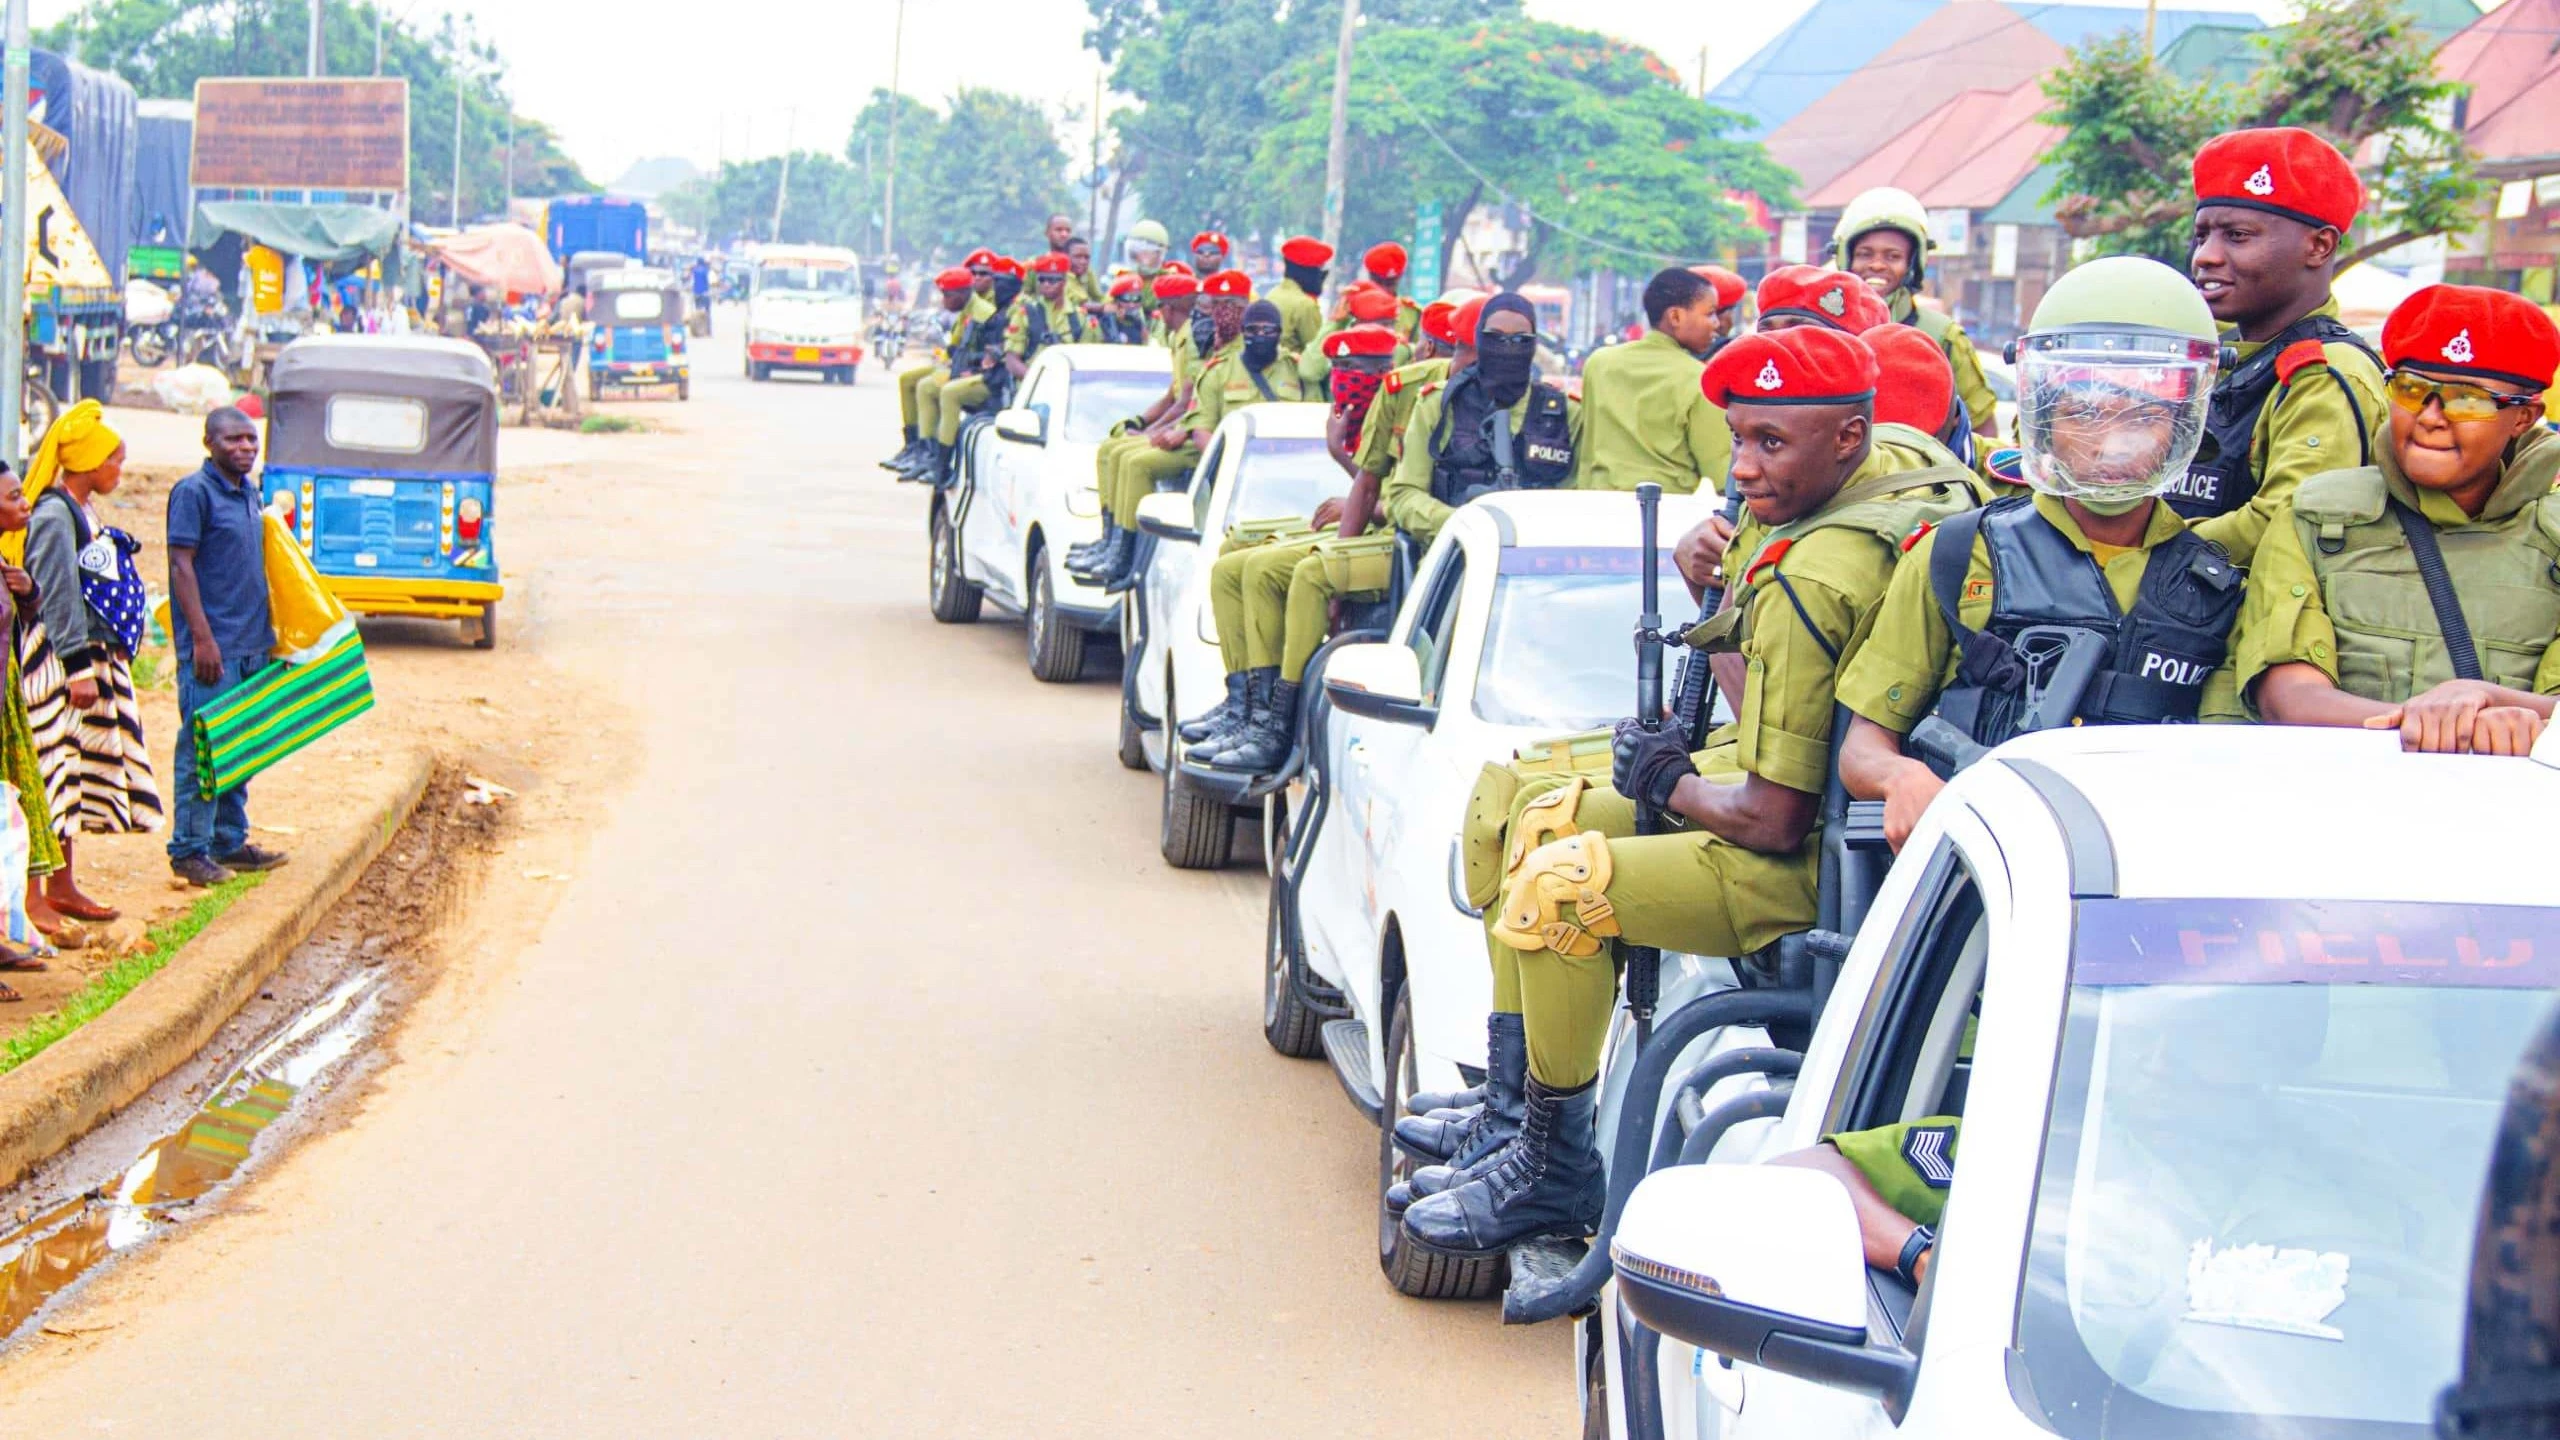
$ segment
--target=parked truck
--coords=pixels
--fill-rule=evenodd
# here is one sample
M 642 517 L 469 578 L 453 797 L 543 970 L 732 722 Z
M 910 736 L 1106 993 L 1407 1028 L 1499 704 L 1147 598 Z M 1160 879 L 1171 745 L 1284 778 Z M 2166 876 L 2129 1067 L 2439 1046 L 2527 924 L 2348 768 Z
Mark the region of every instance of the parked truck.
M 573 255 L 583 252 L 612 252 L 644 261 L 648 253 L 648 216 L 642 202 L 602 196 L 571 196 L 552 200 L 547 207 L 544 226 L 545 240 L 554 257 L 565 264 Z

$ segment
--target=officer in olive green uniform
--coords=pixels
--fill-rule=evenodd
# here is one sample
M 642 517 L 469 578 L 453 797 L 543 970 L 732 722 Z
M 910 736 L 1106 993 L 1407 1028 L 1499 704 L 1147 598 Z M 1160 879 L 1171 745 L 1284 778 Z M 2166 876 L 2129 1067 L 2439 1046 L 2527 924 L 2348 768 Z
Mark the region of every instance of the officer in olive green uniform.
M 1282 347 L 1294 356 L 1302 356 L 1314 350 L 1325 323 L 1321 301 L 1327 269 L 1333 259 L 1333 248 L 1311 237 L 1299 236 L 1284 241 L 1280 250 L 1285 275 L 1268 298 L 1279 308 L 1283 319 Z
M 1858 195 L 1844 209 L 1834 236 L 1833 265 L 1860 275 L 1883 296 L 1893 320 L 1922 330 L 1943 348 L 1956 378 L 1956 386 L 1977 434 L 1998 437 L 1997 403 L 1975 347 L 1961 326 L 1946 314 L 1918 305 L 1916 295 L 1926 278 L 1926 257 L 1931 245 L 1925 208 L 1908 191 L 1880 186 Z M 1871 241 L 1862 257 L 1859 242 Z
M 1723 349 L 1704 373 L 1705 392 L 1725 409 L 1739 439 L 1732 481 L 1761 495 L 1726 554 L 1745 559 L 1712 626 L 1712 648 L 1738 650 L 1749 662 L 1740 722 L 1695 755 L 1681 733 L 1620 726 L 1610 787 L 1573 773 L 1521 774 L 1488 765 L 1471 799 L 1460 843 L 1470 903 L 1484 905 L 1494 980 L 1486 1105 L 1455 1121 L 1419 1116 L 1397 1122 L 1396 1144 L 1449 1159 L 1454 1167 L 1419 1172 L 1402 1222 L 1410 1238 L 1434 1251 L 1477 1255 L 1542 1235 L 1582 1231 L 1599 1218 L 1602 1175 L 1591 1135 L 1593 1086 L 1618 989 L 1609 940 L 1715 955 L 1745 955 L 1813 923 L 1819 799 L 1828 781 L 1834 678 L 1884 593 L 1902 542 L 1916 527 L 1972 506 L 1970 477 L 1958 469 L 1894 473 L 1870 450 L 1869 409 L 1878 376 L 1872 354 L 1855 337 L 1813 326 L 1749 336 Z M 1671 827 L 1639 836 L 1633 796 L 1641 796 Z M 1525 1061 L 1525 1081 L 1499 1073 L 1516 1053 Z
M 941 345 L 923 364 L 910 366 L 899 371 L 898 383 L 905 448 L 881 464 L 884 469 L 901 472 L 921 457 L 924 450 L 929 420 L 938 415 L 938 395 L 941 380 L 947 373 L 948 354 L 965 334 L 972 297 L 973 276 L 964 267 L 950 267 L 937 274 L 936 286 L 944 311 L 951 316 Z
M 1090 242 L 1081 235 L 1069 239 L 1066 255 L 1069 266 L 1063 299 L 1067 304 L 1085 312 L 1090 321 L 1111 299 L 1108 282 L 1093 269 Z
M 2234 680 L 2257 715 L 2287 724 L 2398 725 L 2409 748 L 2526 753 L 2550 716 L 2560 677 L 2560 439 L 2535 423 L 2560 361 L 2560 329 L 2530 300 L 2500 291 L 2441 285 L 2419 290 L 2394 311 L 2382 334 L 2391 410 L 2376 466 L 2321 474 L 2302 482 L 2261 540 L 2234 648 Z M 2454 605 L 2437 611 L 2423 573 L 2430 560 L 2440 564 Z M 2471 645 L 2458 652 L 2447 633 L 2467 632 Z M 2434 556 L 2413 548 L 2412 533 L 2424 535 Z
M 1002 344 L 1007 368 L 1017 382 L 1027 373 L 1029 360 L 1046 344 L 1078 342 L 1085 339 L 1094 322 L 1067 300 L 1067 288 L 1072 275 L 1065 257 L 1053 254 L 1041 256 L 1033 264 L 1033 294 L 1018 301 L 1009 314 Z
M 1114 552 L 1133 543 L 1133 539 L 1121 539 L 1120 515 L 1135 510 L 1136 498 L 1122 506 L 1118 495 L 1120 465 L 1136 450 L 1150 446 L 1149 435 L 1159 427 L 1168 426 L 1189 408 L 1191 387 L 1199 365 L 1190 324 L 1198 287 L 1186 268 L 1176 273 L 1161 273 L 1147 283 L 1158 295 L 1152 342 L 1170 351 L 1170 375 L 1166 391 L 1142 413 L 1119 423 L 1097 448 L 1095 485 L 1102 514 L 1102 535 L 1096 540 L 1071 546 L 1065 558 L 1066 569 L 1080 577 L 1097 573 Z
M 1216 329 L 1224 334 L 1229 313 L 1234 313 L 1237 328 L 1231 341 L 1221 343 L 1196 376 L 1190 408 L 1168 433 L 1171 449 L 1152 444 L 1129 452 L 1120 462 L 1115 505 L 1123 507 L 1117 522 L 1123 531 L 1135 533 L 1137 504 L 1159 484 L 1192 468 L 1227 413 L 1265 399 L 1292 400 L 1304 398 L 1293 358 L 1280 347 L 1276 309 L 1266 301 L 1242 301 L 1251 291 L 1241 272 L 1225 271 L 1213 277 L 1206 287 Z M 1107 593 L 1116 593 L 1135 584 L 1137 550 L 1133 544 L 1120 556 L 1118 565 L 1099 578 Z
M 983 370 L 973 370 L 947 380 L 938 393 L 937 464 L 946 471 L 963 422 L 969 412 L 986 404 L 992 390 Z M 989 307 L 977 323 L 973 336 L 983 336 L 990 322 L 1011 323 L 1010 309 L 1017 304 L 1025 278 L 1022 265 L 1008 257 L 998 257 L 990 264 L 991 292 Z M 995 338 L 1000 348 L 1002 336 L 1000 331 Z
M 1103 513 L 1103 537 L 1091 551 L 1072 550 L 1066 562 L 1070 571 L 1093 582 L 1125 570 L 1137 558 L 1136 508 L 1161 478 L 1177 475 L 1197 461 L 1198 449 L 1187 437 L 1196 426 L 1197 382 L 1204 368 L 1232 348 L 1250 283 L 1237 271 L 1215 282 L 1213 296 L 1186 272 L 1159 274 L 1155 283 L 1171 352 L 1172 375 L 1165 395 L 1097 449 L 1097 491 Z M 1204 331 L 1211 337 L 1209 354 L 1199 352 Z M 1214 338 L 1223 326 L 1230 339 L 1220 343 Z
M 939 438 L 942 394 L 958 377 L 952 375 L 950 362 L 975 341 L 982 326 L 997 314 L 997 305 L 992 295 L 998 257 L 986 249 L 971 252 L 962 265 L 972 282 L 964 308 L 958 314 L 944 340 L 943 361 L 916 383 L 916 394 L 919 446 L 915 456 L 900 472 L 904 478 L 922 482 L 943 472 L 946 446 Z
M 1731 434 L 1723 415 L 1701 392 L 1704 363 L 1696 357 L 1715 337 L 1715 286 L 1687 268 L 1662 269 L 1647 283 L 1643 300 L 1650 329 L 1631 344 L 1606 347 L 1590 355 L 1583 370 L 1584 489 L 1629 490 L 1649 480 L 1669 493 L 1688 494 L 1703 486 L 1720 491 L 1731 456 Z

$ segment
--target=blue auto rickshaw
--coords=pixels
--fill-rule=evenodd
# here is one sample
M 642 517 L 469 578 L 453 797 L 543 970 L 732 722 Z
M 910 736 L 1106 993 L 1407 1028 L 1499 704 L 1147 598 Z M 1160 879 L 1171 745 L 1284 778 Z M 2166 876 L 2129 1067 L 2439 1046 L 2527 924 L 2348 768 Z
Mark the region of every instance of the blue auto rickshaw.
M 478 649 L 493 647 L 502 585 L 494 547 L 494 493 L 499 410 L 498 380 L 486 352 L 467 342 L 422 336 L 320 335 L 293 341 L 269 367 L 269 416 L 263 497 L 310 554 L 315 570 L 352 613 L 456 618 Z
M 690 397 L 685 295 L 673 273 L 661 269 L 633 267 L 600 272 L 590 277 L 586 312 L 591 328 L 587 362 L 589 399 L 600 399 L 606 386 L 628 389 L 671 385 L 681 401 Z

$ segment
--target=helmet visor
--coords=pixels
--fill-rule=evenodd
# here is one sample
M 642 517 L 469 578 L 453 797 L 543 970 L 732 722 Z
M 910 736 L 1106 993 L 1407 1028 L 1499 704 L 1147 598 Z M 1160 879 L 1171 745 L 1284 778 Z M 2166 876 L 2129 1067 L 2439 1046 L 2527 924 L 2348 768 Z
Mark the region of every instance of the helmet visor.
M 2201 443 L 2219 352 L 2215 344 L 2164 332 L 2075 330 L 2024 337 L 2019 343 L 2016 379 L 2025 477 L 2036 490 L 2110 509 L 2124 508 L 2168 489 L 2184 476 Z

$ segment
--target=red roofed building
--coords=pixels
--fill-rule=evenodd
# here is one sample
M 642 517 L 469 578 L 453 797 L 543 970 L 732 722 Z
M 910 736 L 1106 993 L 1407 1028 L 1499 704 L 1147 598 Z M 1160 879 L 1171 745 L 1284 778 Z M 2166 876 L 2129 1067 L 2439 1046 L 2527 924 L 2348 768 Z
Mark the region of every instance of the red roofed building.
M 2508 0 L 2445 42 L 2436 56 L 2439 75 L 2470 87 L 2457 112 L 2465 142 L 2477 158 L 2481 172 L 2499 183 L 2491 198 L 2491 215 L 2485 230 L 2455 239 L 2447 277 L 2521 290 L 2548 303 L 2552 297 L 2555 267 L 2560 267 L 2560 0 Z

